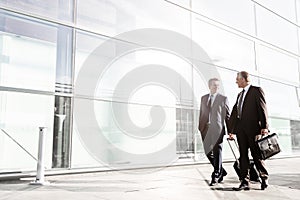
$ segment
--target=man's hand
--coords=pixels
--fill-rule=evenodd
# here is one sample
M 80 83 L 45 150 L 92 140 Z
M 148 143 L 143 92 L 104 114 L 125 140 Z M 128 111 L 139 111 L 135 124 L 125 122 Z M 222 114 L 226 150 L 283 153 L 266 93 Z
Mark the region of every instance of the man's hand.
M 229 134 L 228 140 L 229 139 L 230 140 L 234 140 L 235 138 L 234 134 L 230 133 Z
M 261 135 L 263 136 L 268 134 L 269 133 L 268 129 L 261 129 Z

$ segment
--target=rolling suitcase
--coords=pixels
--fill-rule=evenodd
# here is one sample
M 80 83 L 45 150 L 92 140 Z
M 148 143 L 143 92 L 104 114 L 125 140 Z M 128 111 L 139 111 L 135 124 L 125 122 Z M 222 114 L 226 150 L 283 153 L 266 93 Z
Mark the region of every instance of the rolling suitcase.
M 238 145 L 235 139 L 231 140 L 228 137 L 227 139 L 228 143 L 233 154 L 235 158 L 235 162 L 234 162 L 233 166 L 238 176 L 239 177 L 240 177 L 240 173 L 239 160 L 237 157 L 231 144 L 231 142 L 232 140 L 235 144 L 238 150 Z M 256 170 L 255 165 L 253 159 L 250 159 L 250 169 L 249 171 L 250 181 L 259 182 L 260 182 L 259 175 L 258 171 Z

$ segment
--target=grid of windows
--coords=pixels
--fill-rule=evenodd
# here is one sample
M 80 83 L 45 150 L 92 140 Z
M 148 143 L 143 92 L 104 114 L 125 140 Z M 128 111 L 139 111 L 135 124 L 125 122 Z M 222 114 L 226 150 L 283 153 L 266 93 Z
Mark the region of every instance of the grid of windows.
M 34 170 L 36 166 L 35 155 L 37 156 L 38 126 L 47 126 L 46 161 L 46 168 L 113 167 L 123 168 L 158 165 L 167 162 L 177 162 L 177 159 L 203 153 L 202 146 L 197 129 L 200 97 L 208 92 L 207 79 L 214 75 L 221 79 L 222 87 L 221 92 L 228 96 L 230 106 L 234 105 L 239 90 L 235 83 L 236 71 L 246 70 L 251 74 L 252 84 L 261 86 L 265 91 L 269 112 L 271 131 L 279 134 L 283 150 L 278 156 L 296 154 L 300 147 L 299 143 L 295 141 L 298 137 L 300 118 L 300 80 L 299 53 L 300 39 L 299 29 L 300 19 L 300 0 L 279 1 L 251 0 L 244 1 L 230 0 L 223 2 L 212 0 L 171 1 L 157 0 L 134 0 L 129 2 L 93 0 L 62 1 L 56 0 L 0 0 L 0 172 L 24 170 Z M 168 30 L 194 42 L 202 48 L 203 57 L 193 53 L 193 47 L 188 48 L 189 56 L 185 57 L 161 48 L 152 48 L 150 38 L 156 38 L 158 43 L 165 43 L 162 36 L 124 37 L 124 33 L 139 29 L 150 30 Z M 167 45 L 182 48 L 180 41 L 171 37 Z M 192 62 L 199 63 L 203 68 L 216 70 L 206 72 L 196 69 Z M 226 146 L 224 152 L 225 159 L 232 157 Z M 165 160 L 158 155 L 168 155 Z

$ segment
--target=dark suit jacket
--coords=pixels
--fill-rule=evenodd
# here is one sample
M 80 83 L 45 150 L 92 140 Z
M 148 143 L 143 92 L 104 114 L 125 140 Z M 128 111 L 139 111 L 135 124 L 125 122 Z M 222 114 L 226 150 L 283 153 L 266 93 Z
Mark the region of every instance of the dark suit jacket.
M 203 141 L 206 136 L 206 135 L 210 135 L 212 137 L 217 139 L 220 138 L 219 142 L 222 142 L 223 136 L 225 133 L 225 124 L 228 125 L 230 114 L 228 99 L 227 97 L 217 93 L 214 100 L 213 104 L 211 108 L 211 119 L 209 128 L 207 130 L 207 124 L 209 120 L 209 112 L 207 104 L 209 96 L 209 94 L 202 96 L 201 100 L 200 111 L 199 120 L 199 124 L 198 128 L 201 134 L 202 138 Z M 227 125 L 227 129 L 229 130 L 228 127 Z
M 238 96 L 237 100 L 232 110 L 232 112 L 230 118 L 230 122 L 232 129 L 231 133 L 238 133 L 240 129 L 244 130 L 246 134 L 255 136 L 260 134 L 260 130 L 263 129 L 268 129 L 268 125 L 267 120 L 268 116 L 267 111 L 265 98 L 263 90 L 259 87 L 256 87 L 251 85 L 249 88 L 248 92 L 246 94 L 242 107 L 242 114 L 240 120 L 237 118 L 237 106 L 239 97 L 241 94 L 240 92 Z M 239 123 L 237 123 L 238 121 L 239 120 Z

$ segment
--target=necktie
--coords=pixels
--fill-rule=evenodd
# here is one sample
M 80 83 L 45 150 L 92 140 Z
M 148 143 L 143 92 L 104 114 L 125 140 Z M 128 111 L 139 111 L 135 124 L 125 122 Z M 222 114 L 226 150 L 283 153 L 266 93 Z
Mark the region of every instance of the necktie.
M 209 111 L 211 110 L 212 100 L 213 96 L 211 94 L 209 97 L 209 100 L 207 104 Z
M 208 123 L 210 123 L 211 107 L 212 101 L 213 96 L 211 94 L 209 97 L 209 100 L 207 104 L 208 108 Z
M 238 112 L 237 115 L 238 118 L 241 118 L 242 110 L 242 106 L 243 98 L 245 90 L 243 89 L 240 96 L 238 101 L 237 112 Z

